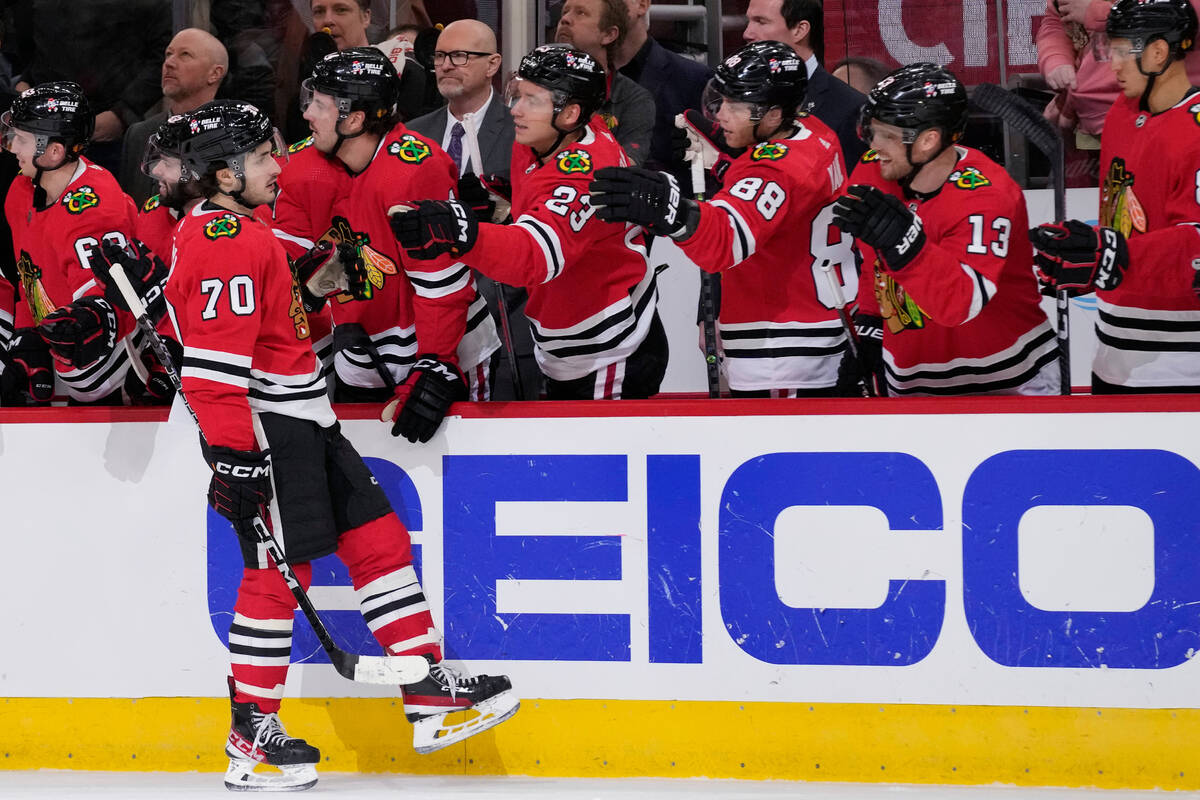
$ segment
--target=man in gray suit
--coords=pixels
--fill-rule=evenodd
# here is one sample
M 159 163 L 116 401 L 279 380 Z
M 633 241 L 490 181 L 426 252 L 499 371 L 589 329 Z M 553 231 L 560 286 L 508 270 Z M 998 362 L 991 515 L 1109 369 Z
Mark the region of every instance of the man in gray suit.
M 439 35 L 433 56 L 438 90 L 448 104 L 407 123 L 407 127 L 438 142 L 459 166 L 461 197 L 479 185 L 476 175 L 494 175 L 508 180 L 514 136 L 513 123 L 503 98 L 493 90 L 493 80 L 502 65 L 494 32 L 485 24 L 473 19 L 461 19 L 448 24 Z M 540 372 L 535 362 L 529 325 L 523 313 L 524 291 L 508 287 L 504 295 L 508 312 L 508 325 L 525 399 L 536 399 L 540 389 Z M 507 359 L 502 358 L 495 365 L 492 400 L 516 400 L 516 393 Z M 502 287 L 476 272 L 476 280 L 499 327 L 501 324 L 497 294 Z M 475 162 L 467 125 L 476 129 L 479 163 Z

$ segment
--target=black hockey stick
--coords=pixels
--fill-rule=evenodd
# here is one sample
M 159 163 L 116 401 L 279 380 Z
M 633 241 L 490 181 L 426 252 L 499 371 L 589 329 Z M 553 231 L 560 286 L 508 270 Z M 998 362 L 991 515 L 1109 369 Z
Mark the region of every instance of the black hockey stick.
M 509 310 L 505 297 L 506 285 L 500 282 L 494 281 L 493 284 L 496 290 L 497 308 L 500 319 L 500 330 L 502 338 L 502 343 L 509 366 L 515 399 L 519 401 L 525 400 L 524 386 L 518 367 L 518 362 L 513 343 L 509 319 Z
M 365 351 L 372 365 L 388 390 L 394 394 L 396 387 L 395 379 L 387 367 L 374 343 L 361 324 L 355 323 L 342 323 L 334 325 L 334 347 L 335 353 L 350 348 L 358 348 Z
M 252 522 L 254 532 L 274 562 L 330 659 L 336 671 L 345 678 L 359 682 L 389 685 L 410 684 L 424 679 L 428 674 L 429 662 L 422 656 L 372 656 L 348 653 L 337 646 L 324 625 L 274 537 L 260 516 L 256 516 Z M 110 269 L 111 278 L 124 298 L 154 352 L 175 388 L 181 401 L 195 422 L 207 449 L 207 441 L 200 420 L 184 394 L 180 376 L 173 363 L 169 351 L 147 315 L 145 307 L 126 276 L 123 265 L 114 262 Z
M 720 372 L 716 337 L 715 276 L 709 272 L 701 270 L 700 299 L 701 316 L 704 327 L 704 347 L 708 393 L 710 398 L 720 398 Z M 690 160 L 692 189 L 697 202 L 703 202 L 705 193 L 704 164 L 698 153 Z
M 872 397 L 876 396 L 865 364 L 861 355 L 859 335 L 846 308 L 846 303 L 841 285 L 833 272 L 833 263 L 827 259 L 823 259 L 818 266 L 825 274 L 830 285 L 838 315 L 847 337 L 847 346 L 850 357 L 860 366 L 859 389 L 863 397 Z
M 1049 160 L 1052 173 L 1054 213 L 1054 222 L 1065 220 L 1065 160 L 1064 143 L 1058 130 L 1024 99 L 997 85 L 985 83 L 977 86 L 972 96 L 972 102 L 984 111 L 995 115 L 1019 133 Z M 1072 391 L 1070 359 L 1069 296 L 1065 289 L 1056 292 L 1056 324 L 1061 386 L 1059 394 L 1070 395 Z

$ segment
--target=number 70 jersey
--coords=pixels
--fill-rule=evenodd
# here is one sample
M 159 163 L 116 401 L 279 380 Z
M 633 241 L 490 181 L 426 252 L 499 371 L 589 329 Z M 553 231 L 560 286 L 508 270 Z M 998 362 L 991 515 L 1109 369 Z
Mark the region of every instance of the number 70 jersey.
M 838 139 L 828 127 L 812 116 L 801 116 L 794 136 L 757 143 L 734 161 L 724 177 L 724 189 L 701 207 L 701 222 L 692 237 L 678 243 L 684 253 L 706 272 L 721 272 L 721 307 L 718 322 L 729 386 L 736 390 L 813 389 L 833 387 L 846 337 L 836 310 L 840 300 L 852 302 L 857 292 L 858 281 L 853 239 L 832 225 L 832 205 L 847 180 Z

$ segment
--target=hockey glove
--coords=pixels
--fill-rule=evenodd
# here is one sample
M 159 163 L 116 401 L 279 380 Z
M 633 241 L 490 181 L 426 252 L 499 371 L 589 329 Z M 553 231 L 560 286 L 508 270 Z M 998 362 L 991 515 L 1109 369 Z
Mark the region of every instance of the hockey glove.
M 600 220 L 611 222 L 630 222 L 641 226 L 651 233 L 668 236 L 678 240 L 686 239 L 694 232 L 699 223 L 699 207 L 695 202 L 682 195 L 678 181 L 670 174 L 636 167 L 606 167 L 597 171 L 589 186 L 590 202 Z
M 876 316 L 857 313 L 852 320 L 857 334 L 858 359 L 847 348 L 839 365 L 836 388 L 838 396 L 849 397 L 862 396 L 862 384 L 865 383 L 873 392 L 875 396 L 886 396 L 887 388 L 882 351 L 882 319 Z
M 859 240 L 875 249 L 889 269 L 897 272 L 907 265 L 923 247 L 926 239 L 920 218 L 898 198 L 869 185 L 857 184 L 849 187 L 849 194 L 840 197 L 834 204 L 834 225 Z
M 211 507 L 232 523 L 239 536 L 258 542 L 250 523 L 256 516 L 261 516 L 272 497 L 270 450 L 258 451 L 241 451 L 221 446 L 208 446 L 204 451 L 204 456 L 213 473 L 208 492 L 208 501 Z
M 169 271 L 168 266 L 142 242 L 131 238 L 127 247 L 122 247 L 109 240 L 103 240 L 101 247 L 101 256 L 92 262 L 93 271 L 105 288 L 104 297 L 113 307 L 129 311 L 128 305 L 110 275 L 112 265 L 121 264 L 134 291 L 142 301 L 152 322 L 157 324 L 167 312 L 164 291 Z
M 327 298 L 341 294 L 349 294 L 357 300 L 369 299 L 367 270 L 358 247 L 346 242 L 335 242 L 325 239 L 291 263 L 293 272 L 301 289 L 301 294 L 306 312 L 313 313 L 323 308 Z
M 103 297 L 85 296 L 45 316 L 38 328 L 38 332 L 49 347 L 52 355 L 59 362 L 75 369 L 82 369 L 112 354 L 117 344 L 117 317 L 114 309 Z
M 709 120 L 699 110 L 687 109 L 675 118 L 675 127 L 672 131 L 672 163 L 685 165 L 683 172 L 687 172 L 686 163 L 695 158 L 701 158 L 708 177 L 712 179 L 712 185 L 706 189 L 710 195 L 721 188 L 724 175 L 733 161 L 745 152 L 745 148 L 730 148 L 726 142 L 724 134 L 719 125 Z M 689 158 L 689 151 L 697 151 L 695 155 Z
M 144 385 L 136 370 L 130 369 L 125 382 L 125 390 L 133 405 L 171 405 L 176 390 L 174 384 L 168 375 L 166 367 L 162 365 L 152 349 L 146 348 L 140 353 L 140 359 L 147 372 L 147 378 Z M 173 337 L 163 336 L 163 341 L 171 357 L 172 367 L 177 370 L 182 363 L 183 353 L 182 347 Z
M 393 421 L 392 436 L 401 436 L 412 443 L 426 443 L 433 437 L 448 411 L 452 403 L 469 399 L 465 378 L 457 366 L 450 362 L 441 361 L 430 355 L 424 355 L 416 362 L 404 383 L 397 388 L 393 399 L 383 409 L 381 418 L 384 422 Z
M 4 368 L 0 378 L 0 406 L 25 406 L 46 404 L 52 399 L 54 388 L 53 360 L 46 344 L 33 328 L 22 328 L 15 332 L 6 351 L 0 352 L 0 364 Z
M 418 260 L 431 260 L 443 255 L 461 256 L 472 250 L 478 235 L 478 221 L 471 208 L 456 201 L 443 201 L 421 200 L 415 206 L 399 205 L 391 207 L 388 211 L 391 228 L 397 240 L 411 257 Z
M 1124 236 L 1117 230 L 1105 227 L 1093 227 L 1077 220 L 1068 220 L 1064 222 L 1040 225 L 1029 232 L 1031 242 L 1039 252 L 1035 259 L 1039 281 L 1048 288 L 1054 290 L 1064 289 L 1073 294 L 1083 294 L 1097 289 L 1108 290 L 1118 287 L 1129 264 L 1128 248 Z

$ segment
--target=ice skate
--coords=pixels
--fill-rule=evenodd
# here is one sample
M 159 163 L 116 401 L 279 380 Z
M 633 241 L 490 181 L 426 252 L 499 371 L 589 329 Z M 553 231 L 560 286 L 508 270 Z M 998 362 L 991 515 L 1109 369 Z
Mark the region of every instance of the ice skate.
M 317 783 L 316 763 L 320 760 L 319 750 L 301 739 L 289 737 L 280 722 L 277 713 L 263 713 L 254 702 L 240 703 L 231 701 L 233 722 L 225 750 L 231 760 L 225 774 L 225 786 L 231 791 L 298 791 L 308 789 Z M 280 770 L 256 773 L 255 769 L 260 763 Z
M 519 699 L 512 691 L 511 683 L 507 676 L 464 676 L 444 662 L 431 664 L 429 676 L 417 683 L 402 686 L 405 712 L 414 729 L 414 749 L 421 754 L 434 752 L 482 732 L 508 719 L 519 709 Z M 465 718 L 453 722 L 448 718 L 456 712 L 465 712 Z

